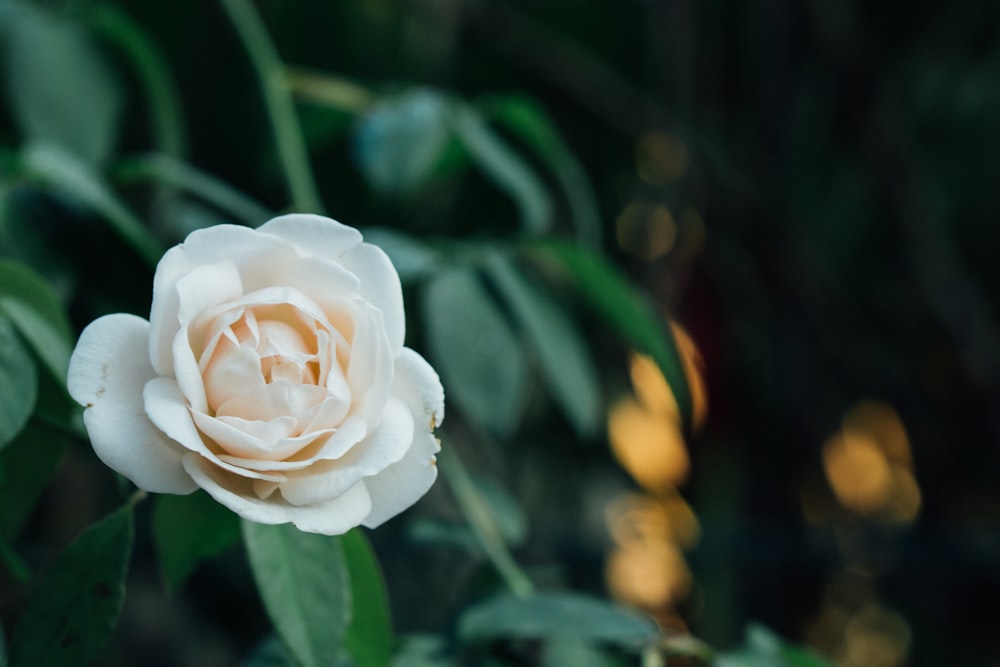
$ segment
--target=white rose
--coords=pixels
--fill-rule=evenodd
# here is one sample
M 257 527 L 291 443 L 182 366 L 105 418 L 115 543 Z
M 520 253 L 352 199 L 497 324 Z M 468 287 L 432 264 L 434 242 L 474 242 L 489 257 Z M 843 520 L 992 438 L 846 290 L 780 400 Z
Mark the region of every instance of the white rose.
M 293 523 L 304 531 L 338 535 L 360 524 L 375 527 L 415 503 L 434 483 L 439 442 L 432 433 L 444 416 L 444 396 L 438 376 L 422 357 L 403 345 L 405 328 L 402 294 L 397 273 L 382 250 L 364 242 L 358 231 L 326 218 L 300 214 L 275 218 L 257 229 L 223 225 L 196 231 L 163 256 L 155 273 L 150 321 L 128 314 L 107 315 L 91 323 L 82 333 L 69 365 L 68 386 L 71 396 L 86 408 L 83 419 L 100 460 L 147 491 L 186 494 L 200 487 L 245 519 L 265 524 Z

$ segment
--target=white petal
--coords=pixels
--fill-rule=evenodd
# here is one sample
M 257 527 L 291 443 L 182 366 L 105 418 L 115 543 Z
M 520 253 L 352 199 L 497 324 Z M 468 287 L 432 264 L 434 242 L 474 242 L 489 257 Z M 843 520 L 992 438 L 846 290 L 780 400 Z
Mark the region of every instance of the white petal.
M 390 400 L 387 404 L 378 428 L 367 438 L 353 447 L 341 458 L 327 462 L 320 462 L 303 471 L 289 472 L 289 480 L 281 485 L 282 494 L 291 504 L 310 504 L 335 498 L 356 484 L 364 477 L 373 475 L 401 459 L 409 448 L 413 438 L 413 420 L 407 408 L 400 401 Z
M 208 405 L 217 410 L 220 406 L 238 394 L 250 388 L 265 386 L 265 381 L 261 367 L 261 360 L 257 353 L 249 347 L 237 347 L 227 339 L 218 346 L 217 357 L 203 372 L 203 382 Z
M 403 401 L 412 412 L 417 423 L 421 425 L 428 425 L 429 430 L 433 430 L 443 422 L 445 412 L 443 387 L 438 375 L 426 360 L 410 348 L 404 348 L 396 360 L 391 393 L 395 397 Z
M 199 454 L 221 468 L 242 476 L 280 482 L 285 481 L 286 477 L 279 473 L 270 473 L 249 470 L 235 466 L 221 460 L 206 444 L 195 425 L 190 411 L 175 381 L 168 378 L 157 378 L 147 382 L 141 393 L 146 413 L 151 421 L 170 438 L 192 452 Z
M 178 316 L 180 300 L 174 286 L 178 280 L 200 266 L 227 260 L 234 262 L 239 269 L 245 287 L 248 291 L 273 283 L 270 271 L 272 267 L 281 265 L 295 257 L 294 249 L 270 235 L 261 234 L 250 228 L 233 225 L 217 225 L 192 232 L 183 243 L 168 250 L 158 264 L 154 278 L 149 353 L 154 367 L 160 375 L 170 375 L 173 364 L 171 345 L 179 327 Z
M 229 456 L 259 460 L 265 465 L 256 469 L 271 470 L 267 463 L 281 460 L 296 453 L 324 433 L 313 433 L 297 438 L 292 438 L 288 435 L 297 425 L 297 421 L 290 416 L 271 421 L 256 421 L 238 420 L 234 418 L 215 418 L 195 411 L 192 416 L 199 430 L 215 442 L 225 453 L 219 455 L 220 460 L 227 461 L 239 467 Z
M 243 284 L 237 267 L 233 261 L 225 261 L 217 263 L 199 266 L 177 280 L 174 287 L 179 296 L 178 319 L 179 326 L 193 326 L 203 314 L 222 304 L 227 304 L 240 298 L 244 292 Z M 194 342 L 199 349 L 204 349 L 205 340 L 198 340 Z
M 394 369 L 394 355 L 382 324 L 382 313 L 376 309 L 368 307 L 362 310 L 356 321 L 357 326 L 351 347 L 346 376 L 353 399 L 351 414 L 359 414 L 371 423 L 377 422 L 380 414 L 389 396 Z
M 264 524 L 294 523 L 298 529 L 308 532 L 331 535 L 341 534 L 360 524 L 371 509 L 371 502 L 364 484 L 359 483 L 338 497 L 324 503 L 302 506 L 294 506 L 273 495 L 266 500 L 261 500 L 254 491 L 254 481 L 227 474 L 195 454 L 188 454 L 183 461 L 184 468 L 200 487 L 204 489 L 218 501 L 245 519 Z
M 276 472 L 304 470 L 317 462 L 340 458 L 350 449 L 364 438 L 367 432 L 367 426 L 361 418 L 352 415 L 340 427 L 332 431 L 328 429 L 314 434 L 319 436 L 329 434 L 329 437 L 314 442 L 304 447 L 291 458 L 281 461 L 264 461 L 225 455 L 219 457 L 231 464 L 244 468 Z
M 197 488 L 181 466 L 182 449 L 170 440 L 150 422 L 143 408 L 142 388 L 155 374 L 148 357 L 148 322 L 133 315 L 115 314 L 96 319 L 82 333 L 70 361 L 67 382 L 69 392 L 73 399 L 85 406 L 84 421 L 96 453 L 105 464 L 130 479 L 139 487 L 152 492 L 186 494 Z
M 399 277 L 389 258 L 381 248 L 365 243 L 344 254 L 340 259 L 341 265 L 360 279 L 360 296 L 366 301 L 382 311 L 383 321 L 393 352 L 398 352 L 403 346 L 405 335 L 405 319 L 402 289 Z
M 172 345 L 173 368 L 171 373 L 176 380 L 176 383 L 188 404 L 196 410 L 207 411 L 207 397 L 203 379 L 195 356 L 190 345 L 188 327 L 183 327 L 177 332 Z
M 404 458 L 376 475 L 365 480 L 371 494 L 373 507 L 372 512 L 363 524 L 369 527 L 375 527 L 411 506 L 428 491 L 437 477 L 436 454 L 440 449 L 440 442 L 431 432 L 444 419 L 444 395 L 440 381 L 435 371 L 419 354 L 405 347 L 396 362 L 392 393 L 395 398 L 404 402 L 413 415 L 416 422 L 416 433 L 413 444 Z
M 363 239 L 359 231 L 329 218 L 311 214 L 290 214 L 274 218 L 258 228 L 259 232 L 276 236 L 295 245 L 303 256 L 314 256 L 335 259 L 348 250 L 360 244 Z
M 328 395 L 324 388 L 313 385 L 294 384 L 282 381 L 251 388 L 234 396 L 218 407 L 217 416 L 230 416 L 253 421 L 257 420 L 269 421 L 283 417 L 304 418 L 313 418 L 313 408 L 321 405 Z
M 387 468 L 374 476 L 364 478 L 371 497 L 372 511 L 363 523 L 366 527 L 375 528 L 411 506 L 430 489 L 437 477 L 436 453 L 440 451 L 440 441 L 427 431 L 417 434 L 411 447 L 403 459 Z

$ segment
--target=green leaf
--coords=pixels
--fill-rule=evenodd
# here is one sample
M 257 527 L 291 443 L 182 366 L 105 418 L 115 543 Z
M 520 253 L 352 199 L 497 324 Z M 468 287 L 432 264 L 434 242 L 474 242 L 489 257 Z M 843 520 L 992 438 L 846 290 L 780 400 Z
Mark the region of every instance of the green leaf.
M 541 593 L 528 597 L 500 596 L 471 607 L 460 618 L 458 631 L 461 639 L 466 642 L 487 641 L 502 638 L 560 638 L 613 643 L 625 646 L 638 647 L 659 638 L 659 632 L 652 621 L 636 612 L 619 607 L 605 600 L 573 593 Z
M 352 619 L 344 640 L 345 648 L 355 667 L 389 667 L 393 642 L 391 621 L 385 585 L 377 559 L 368 540 L 357 527 L 340 538 L 350 578 L 352 605 Z
M 353 155 L 362 173 L 374 188 L 389 195 L 399 195 L 426 181 L 441 158 L 452 136 L 450 103 L 441 93 L 427 89 L 414 89 L 397 96 L 384 99 L 371 107 L 360 119 L 353 136 Z
M 12 116 L 27 141 L 59 146 L 87 164 L 96 165 L 107 159 L 114 146 L 122 105 L 122 94 L 116 79 L 87 33 L 77 25 L 25 5 L 17 5 L 17 10 L 9 13 L 12 22 L 8 31 L 3 67 Z
M 23 429 L 34 408 L 37 397 L 37 379 L 36 370 L 30 354 L 8 318 L 0 314 L 0 449 L 9 444 Z
M 9 318 L 59 384 L 64 386 L 71 352 L 72 331 L 60 300 L 45 280 L 25 265 L 13 261 L 0 259 L 0 312 Z
M 768 628 L 755 622 L 746 627 L 744 646 L 738 650 L 718 655 L 714 664 L 720 667 L 834 667 L 830 661 L 802 648 L 787 642 Z
M 31 667 L 85 665 L 94 660 L 111 636 L 117 621 L 125 595 L 125 579 L 132 546 L 134 528 L 133 511 L 131 503 L 85 530 L 59 557 L 32 594 L 16 628 L 11 641 L 11 667 Z
M 278 634 L 295 657 L 306 667 L 325 667 L 338 664 L 342 656 L 343 639 L 351 621 L 351 585 L 344 552 L 338 538 L 299 531 L 293 524 L 265 525 L 242 521 L 243 535 L 253 573 L 266 610 Z
M 25 149 L 23 155 L 26 167 L 35 176 L 64 195 L 89 207 L 104 217 L 114 230 L 145 260 L 153 267 L 157 264 L 164 251 L 162 245 L 139 218 L 121 203 L 90 166 L 65 150 L 53 145 L 32 144 Z
M 528 373 L 518 341 L 511 327 L 481 283 L 475 273 L 465 268 L 455 268 L 439 273 L 426 287 L 422 295 L 423 315 L 429 352 L 442 377 L 445 388 L 452 400 L 468 418 L 497 437 L 505 438 L 512 434 L 518 425 L 527 395 Z
M 586 303 L 636 349 L 651 356 L 658 364 L 673 392 L 685 424 L 691 424 L 691 399 L 682 361 L 676 345 L 666 325 L 666 317 L 657 311 L 635 288 L 631 286 L 615 266 L 594 254 L 571 244 L 553 241 L 546 241 L 525 247 L 527 255 L 546 265 L 554 265 L 566 273 Z
M 0 453 L 0 541 L 12 543 L 28 518 L 52 476 L 60 459 L 68 444 L 68 438 L 37 424 L 31 423 Z
M 443 638 L 431 635 L 411 635 L 402 639 L 401 644 L 393 658 L 391 667 L 452 667 L 457 663 L 444 655 L 446 645 Z
M 594 248 L 600 247 L 602 234 L 600 211 L 590 183 L 581 163 L 561 139 L 555 127 L 541 106 L 525 96 L 499 96 L 488 98 L 481 106 L 485 117 L 505 127 L 535 150 L 550 167 L 566 193 L 581 244 Z
M 565 313 L 561 305 L 523 275 L 511 262 L 508 257 L 499 253 L 493 253 L 487 258 L 486 266 L 490 276 L 534 348 L 546 384 L 578 433 L 589 436 L 597 433 L 602 417 L 602 407 L 597 372 L 585 343 L 577 328 Z
M 493 182 L 513 199 L 519 210 L 522 224 L 531 233 L 538 234 L 548 230 L 552 221 L 552 202 L 541 180 L 528 163 L 515 153 L 485 121 L 476 111 L 469 107 L 462 105 L 455 108 L 454 125 L 456 134 L 472 158 Z
M 240 540 L 240 523 L 238 517 L 202 490 L 188 495 L 176 495 L 164 494 L 157 496 L 153 512 L 152 527 L 157 554 L 167 586 L 173 590 L 179 589 L 188 576 L 201 561 L 222 552 Z
M 624 667 L 629 664 L 602 651 L 591 643 L 571 639 L 555 638 L 545 642 L 541 663 L 541 667 L 565 667 L 571 665 L 575 667 Z
M 408 283 L 428 276 L 441 266 L 442 262 L 440 254 L 419 239 L 397 230 L 383 227 L 368 227 L 362 229 L 365 242 L 378 246 L 388 255 L 402 282 Z

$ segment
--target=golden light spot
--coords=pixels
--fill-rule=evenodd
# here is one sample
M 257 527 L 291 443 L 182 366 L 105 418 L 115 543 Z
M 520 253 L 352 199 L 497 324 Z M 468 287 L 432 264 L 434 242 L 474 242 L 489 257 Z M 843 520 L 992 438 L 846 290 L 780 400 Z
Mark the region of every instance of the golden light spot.
M 630 377 L 635 393 L 643 405 L 653 412 L 667 416 L 676 421 L 680 420 L 679 409 L 673 392 L 657 363 L 650 356 L 634 353 L 630 360 Z M 692 407 L 692 426 L 695 431 L 700 430 L 707 420 L 708 410 L 707 389 L 702 370 L 704 366 L 703 358 L 689 334 L 678 324 L 671 322 L 670 327 L 681 359 Z
M 839 663 L 847 667 L 898 667 L 905 663 L 909 650 L 911 639 L 910 631 L 904 619 L 895 612 L 878 605 L 871 605 L 852 616 L 846 625 L 844 632 L 844 653 Z
M 701 216 L 695 209 L 688 207 L 683 209 L 677 217 L 678 225 L 679 242 L 674 249 L 675 258 L 686 259 L 698 255 L 704 247 L 707 236 L 707 231 Z
M 825 473 L 833 491 L 842 505 L 860 514 L 869 515 L 881 509 L 888 500 L 892 484 L 892 476 L 889 464 L 877 443 L 870 438 L 855 433 L 843 432 L 830 438 L 823 446 L 823 461 Z
M 673 248 L 677 235 L 677 226 L 671 213 L 665 206 L 639 201 L 634 201 L 629 204 L 616 221 L 616 235 L 620 247 L 641 259 L 649 261 L 665 255 Z
M 622 400 L 613 407 L 609 419 L 609 435 L 612 450 L 617 460 L 641 486 L 653 492 L 660 492 L 680 483 L 687 477 L 689 470 L 689 460 L 682 434 L 676 422 L 646 409 L 643 405 L 631 398 Z
M 693 340 L 686 330 L 674 321 L 670 321 L 670 327 L 682 361 L 691 401 L 692 409 L 692 426 L 695 431 L 700 430 L 706 422 L 708 413 L 708 400 L 707 387 L 703 376 L 704 360 Z
M 889 523 L 908 523 L 915 519 L 921 507 L 921 493 L 912 469 L 912 459 L 907 432 L 901 420 L 893 408 L 881 402 L 866 400 L 856 404 L 844 416 L 842 429 L 828 440 L 823 449 L 824 469 L 830 486 L 841 505 L 852 511 Z
M 657 541 L 624 548 L 617 548 L 608 558 L 605 572 L 609 593 L 617 600 L 646 609 L 653 609 L 676 604 L 688 595 L 692 582 L 691 574 L 680 550 L 675 546 L 665 541 Z
M 895 410 L 886 404 L 875 401 L 862 401 L 851 408 L 844 418 L 843 425 L 845 431 L 863 434 L 874 440 L 890 461 L 897 463 L 911 464 L 911 457 L 909 443 L 905 427 Z
M 629 368 L 631 381 L 635 392 L 642 405 L 651 412 L 667 416 L 675 420 L 679 419 L 678 408 L 673 392 L 658 365 L 650 356 L 635 353 L 631 355 Z
M 902 466 L 896 466 L 892 467 L 892 487 L 889 499 L 882 517 L 888 522 L 902 524 L 912 522 L 919 513 L 922 502 L 922 496 L 918 485 L 912 471 Z
M 684 143 L 678 136 L 660 131 L 652 131 L 641 137 L 637 145 L 636 154 L 637 169 L 640 179 L 654 186 L 663 186 L 682 177 L 687 172 L 689 161 L 689 153 Z
M 693 547 L 697 542 L 700 535 L 700 528 L 696 518 L 690 507 L 676 491 L 672 490 L 659 499 L 639 494 L 623 494 L 610 503 L 606 510 L 606 520 L 613 539 L 619 546 L 628 547 L 652 542 L 667 541 L 677 544 L 683 548 Z

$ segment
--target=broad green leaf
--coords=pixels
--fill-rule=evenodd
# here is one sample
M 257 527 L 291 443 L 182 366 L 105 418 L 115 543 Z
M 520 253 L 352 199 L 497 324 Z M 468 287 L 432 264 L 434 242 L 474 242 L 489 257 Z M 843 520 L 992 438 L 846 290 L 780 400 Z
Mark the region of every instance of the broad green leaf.
M 57 328 L 27 304 L 11 297 L 0 297 L 0 312 L 8 318 L 19 331 L 51 374 L 61 385 L 65 385 L 71 352 L 70 343 L 59 332 Z
M 0 259 L 0 297 L 9 297 L 22 302 L 29 306 L 47 321 L 49 325 L 59 337 L 67 341 L 72 340 L 72 329 L 65 313 L 63 306 L 58 297 L 46 281 L 25 264 L 6 259 Z
M 502 638 L 560 638 L 613 643 L 625 646 L 637 647 L 659 638 L 659 632 L 652 621 L 636 612 L 619 607 L 605 600 L 574 593 L 541 593 L 528 597 L 500 596 L 469 608 L 460 618 L 458 631 L 461 639 L 467 642 L 487 641 Z
M 529 232 L 537 234 L 545 231 L 551 226 L 553 209 L 551 200 L 541 180 L 530 165 L 521 158 L 485 121 L 474 109 L 461 105 L 455 107 L 454 126 L 456 134 L 474 161 L 496 185 L 511 197 L 519 210 L 522 224 Z
M 452 136 L 450 102 L 440 93 L 427 89 L 415 89 L 394 97 L 386 98 L 373 105 L 360 119 L 353 135 L 354 157 L 362 173 L 374 188 L 389 195 L 401 194 L 425 181 L 441 158 Z
M 31 353 L 21 340 L 12 323 L 8 318 L 0 314 L 0 449 L 9 444 L 25 426 L 34 408 L 37 397 L 37 378 L 35 366 L 31 358 Z
M 511 327 L 474 272 L 464 268 L 454 268 L 438 274 L 427 285 L 422 295 L 423 316 L 429 352 L 451 399 L 469 419 L 497 437 L 506 438 L 518 427 L 528 391 L 528 373 L 519 343 Z
M 602 417 L 602 409 L 597 372 L 585 343 L 577 328 L 565 313 L 562 306 L 522 274 L 505 255 L 494 253 L 487 258 L 486 266 L 490 276 L 534 348 L 543 377 L 548 387 L 578 433 L 591 436 L 598 430 Z
M 257 227 L 272 217 L 272 213 L 261 204 L 214 176 L 176 158 L 163 154 L 149 154 L 128 161 L 122 165 L 118 172 L 120 179 L 127 182 L 142 181 L 151 181 L 177 188 L 197 197 L 201 200 L 214 206 L 227 215 L 227 223 L 237 219 L 252 227 Z M 185 234 L 199 227 L 191 224 L 177 230 Z
M 32 144 L 24 150 L 25 165 L 32 174 L 64 195 L 89 207 L 105 218 L 112 228 L 145 260 L 151 265 L 156 265 L 164 251 L 162 245 L 139 218 L 128 209 L 101 180 L 98 175 L 91 167 L 68 151 L 50 144 Z
M 343 654 L 343 641 L 351 620 L 351 585 L 343 549 L 338 538 L 299 531 L 293 524 L 265 525 L 242 521 L 243 535 L 251 567 L 266 610 L 278 634 L 303 667 L 325 667 L 338 664 Z
M 11 639 L 11 667 L 61 667 L 67 665 L 86 665 L 95 659 L 110 637 L 116 624 L 125 595 L 125 579 L 132 547 L 134 528 L 133 509 L 131 503 L 88 528 L 61 554 L 32 594 Z
M 92 26 L 111 42 L 116 45 L 132 64 L 146 95 L 148 113 L 151 117 L 152 133 L 160 150 L 169 155 L 180 157 L 186 152 L 186 145 L 179 93 L 170 73 L 169 64 L 163 52 L 157 47 L 155 39 L 124 11 L 110 4 L 102 4 L 89 8 L 86 17 Z
M 529 98 L 522 96 L 498 96 L 489 98 L 481 105 L 485 117 L 502 125 L 524 141 L 540 155 L 552 170 L 567 196 L 577 230 L 577 236 L 582 244 L 592 248 L 599 248 L 601 244 L 601 220 L 600 211 L 590 183 L 581 163 L 561 139 L 555 127 L 541 106 Z
M 378 246 L 388 255 L 402 282 L 408 283 L 428 276 L 441 266 L 442 260 L 439 253 L 418 239 L 400 231 L 383 227 L 369 227 L 362 229 L 365 241 Z
M 72 332 L 61 302 L 47 282 L 26 266 L 17 262 L 0 259 L 0 312 L 8 317 L 61 386 L 65 384 L 71 350 Z
M 177 495 L 163 494 L 156 497 L 152 521 L 153 534 L 158 557 L 167 586 L 173 590 L 180 588 L 185 580 L 201 561 L 222 552 L 240 540 L 240 523 L 238 517 L 202 490 L 188 495 Z
M 104 161 L 113 149 L 122 108 L 122 94 L 116 79 L 88 34 L 78 25 L 25 5 L 17 5 L 18 9 L 9 13 L 12 23 L 6 33 L 5 56 L 2 60 L 8 100 L 13 117 L 27 141 L 55 145 L 71 153 L 84 163 L 96 165 Z
M 0 541 L 12 543 L 18 535 L 52 476 L 60 459 L 68 444 L 68 438 L 42 425 L 31 423 L 0 453 Z
M 542 650 L 541 667 L 565 667 L 569 666 L 578 667 L 625 667 L 628 663 L 601 650 L 592 643 L 562 638 L 556 638 L 546 641 Z
M 753 623 L 748 626 L 745 633 L 746 638 L 744 646 L 738 650 L 718 655 L 714 664 L 720 667 L 833 667 L 831 662 L 800 647 L 794 646 L 763 625 Z
M 638 290 L 631 286 L 615 266 L 591 252 L 567 243 L 548 241 L 525 247 L 527 255 L 546 265 L 554 265 L 566 273 L 585 302 L 630 344 L 640 351 L 649 355 L 656 361 L 672 389 L 685 424 L 691 424 L 691 400 L 682 361 L 675 343 L 666 325 L 665 316 L 657 312 Z
M 340 538 L 350 578 L 352 605 L 352 618 L 344 640 L 344 646 L 355 667 L 389 667 L 393 642 L 391 621 L 385 585 L 377 559 L 368 540 L 357 527 Z

